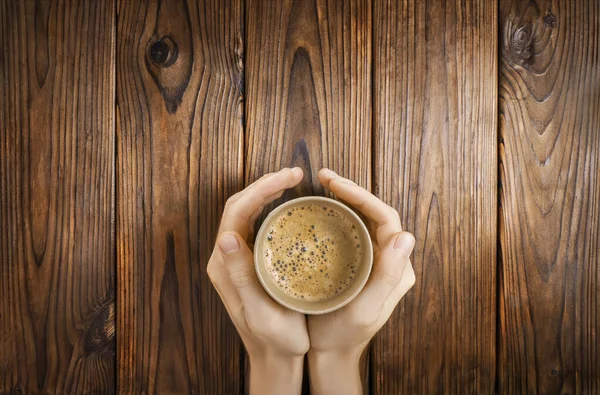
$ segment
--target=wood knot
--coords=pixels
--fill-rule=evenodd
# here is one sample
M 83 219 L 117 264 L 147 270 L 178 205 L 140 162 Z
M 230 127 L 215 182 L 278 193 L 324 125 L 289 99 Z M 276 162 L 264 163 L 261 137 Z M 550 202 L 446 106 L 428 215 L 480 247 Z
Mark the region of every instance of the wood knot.
M 84 342 L 85 351 L 91 354 L 102 354 L 114 352 L 115 346 L 115 305 L 114 301 L 112 301 L 101 308 L 101 309 L 93 320 L 85 335 Z
M 161 38 L 157 35 L 149 39 L 146 48 L 144 59 L 147 71 L 151 76 L 160 92 L 164 100 L 165 106 L 169 114 L 175 113 L 179 107 L 182 101 L 184 93 L 191 78 L 193 61 L 193 52 L 191 42 L 191 37 L 184 35 L 176 36 L 176 41 L 172 35 L 163 35 Z
M 234 59 L 238 70 L 241 71 L 244 69 L 244 48 L 243 44 L 240 39 L 234 50 Z
M 532 34 L 531 29 L 531 24 L 523 27 L 518 28 L 513 34 L 512 41 L 512 48 L 514 51 L 519 53 L 528 50 L 531 43 Z
M 534 37 L 532 24 L 527 24 L 516 29 L 509 37 L 508 44 L 508 48 L 510 52 L 510 57 L 520 64 L 530 64 L 533 59 L 534 48 L 533 39 Z
M 178 48 L 176 42 L 169 36 L 164 36 L 156 41 L 150 41 L 148 44 L 148 56 L 150 60 L 155 66 L 164 68 L 169 67 L 174 64 L 177 59 L 178 53 Z
M 545 26 L 550 28 L 554 28 L 556 26 L 557 22 L 557 17 L 551 12 L 553 11 L 548 11 L 547 15 L 544 16 L 543 21 Z

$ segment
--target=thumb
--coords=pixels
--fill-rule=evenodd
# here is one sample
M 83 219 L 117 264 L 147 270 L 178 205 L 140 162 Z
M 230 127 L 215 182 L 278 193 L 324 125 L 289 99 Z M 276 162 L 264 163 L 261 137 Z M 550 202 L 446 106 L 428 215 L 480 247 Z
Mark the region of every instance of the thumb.
M 231 282 L 238 293 L 243 304 L 246 305 L 253 303 L 262 296 L 262 290 L 255 272 L 253 254 L 249 247 L 240 235 L 235 232 L 224 232 L 218 237 L 217 244 L 223 257 L 223 263 Z
M 365 311 L 373 310 L 374 306 L 382 308 L 394 289 L 400 284 L 404 274 L 405 268 L 410 261 L 410 256 L 415 244 L 415 238 L 411 233 L 403 231 L 396 234 L 384 247 L 376 256 L 372 274 L 363 290 L 358 296 L 360 307 L 366 309 Z M 395 307 L 401 296 L 396 301 L 392 301 L 391 305 Z

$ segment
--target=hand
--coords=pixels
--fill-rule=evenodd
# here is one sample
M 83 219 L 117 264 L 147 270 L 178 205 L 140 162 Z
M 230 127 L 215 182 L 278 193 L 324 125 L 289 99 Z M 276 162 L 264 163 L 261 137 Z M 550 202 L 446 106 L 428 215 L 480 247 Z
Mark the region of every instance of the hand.
M 364 288 L 354 300 L 344 307 L 329 314 L 308 316 L 308 327 L 311 347 L 308 354 L 309 372 L 311 383 L 311 394 L 332 393 L 356 394 L 362 393 L 358 365 L 359 358 L 367 344 L 388 319 L 399 301 L 415 283 L 415 276 L 409 257 L 414 247 L 415 240 L 413 235 L 402 230 L 398 212 L 361 187 L 327 169 L 322 169 L 319 173 L 320 182 L 340 199 L 359 209 L 367 219 L 367 224 L 372 233 L 375 256 L 373 269 L 370 277 Z
M 207 272 L 241 337 L 250 357 L 250 392 L 260 394 L 289 394 L 300 393 L 302 380 L 303 358 L 309 347 L 305 315 L 286 309 L 270 298 L 259 283 L 255 272 L 253 254 L 246 242 L 255 221 L 265 206 L 282 195 L 285 189 L 293 187 L 299 183 L 303 175 L 302 170 L 286 168 L 278 172 L 266 175 L 242 191 L 232 196 L 226 203 L 217 238 L 217 244 L 208 263 Z

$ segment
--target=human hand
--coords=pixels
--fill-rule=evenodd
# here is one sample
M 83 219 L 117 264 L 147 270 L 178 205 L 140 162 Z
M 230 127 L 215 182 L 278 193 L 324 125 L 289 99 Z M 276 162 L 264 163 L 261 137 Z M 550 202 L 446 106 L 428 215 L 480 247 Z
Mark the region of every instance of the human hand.
M 302 380 L 303 358 L 309 347 L 309 342 L 305 316 L 281 306 L 268 296 L 260 284 L 255 272 L 253 253 L 246 242 L 256 219 L 266 205 L 281 196 L 285 189 L 294 187 L 302 180 L 303 173 L 300 168 L 286 168 L 276 173 L 267 174 L 242 191 L 232 196 L 226 203 L 217 238 L 217 243 L 207 266 L 208 275 L 221 298 L 248 352 L 250 359 L 250 392 L 262 394 L 287 394 L 300 393 Z
M 308 353 L 309 372 L 311 384 L 311 394 L 334 393 L 354 394 L 362 393 L 358 366 L 358 362 L 364 349 L 371 339 L 387 321 L 399 301 L 415 283 L 415 274 L 409 259 L 415 243 L 414 236 L 407 232 L 403 233 L 398 212 L 361 187 L 327 169 L 322 169 L 319 173 L 319 179 L 323 186 L 360 211 L 368 219 L 367 224 L 372 234 L 375 255 L 372 273 L 366 285 L 356 298 L 340 309 L 327 314 L 308 317 L 308 328 L 310 339 L 310 349 Z

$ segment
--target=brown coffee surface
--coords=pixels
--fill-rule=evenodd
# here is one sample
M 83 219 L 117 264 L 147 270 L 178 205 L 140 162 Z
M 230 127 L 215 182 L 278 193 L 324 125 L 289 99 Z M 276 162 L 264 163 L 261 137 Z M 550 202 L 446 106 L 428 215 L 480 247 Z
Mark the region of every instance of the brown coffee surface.
M 352 217 L 333 205 L 310 203 L 289 208 L 281 213 L 271 224 L 264 242 L 264 251 L 266 269 L 275 284 L 286 294 L 296 299 L 315 302 L 328 300 L 345 291 L 355 279 L 362 257 L 359 231 Z

